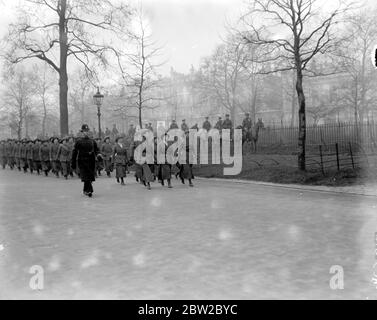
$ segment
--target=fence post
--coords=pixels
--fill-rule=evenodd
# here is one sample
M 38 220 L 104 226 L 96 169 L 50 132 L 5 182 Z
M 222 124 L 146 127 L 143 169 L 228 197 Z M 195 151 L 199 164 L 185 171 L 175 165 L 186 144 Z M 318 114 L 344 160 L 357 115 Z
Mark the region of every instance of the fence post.
M 339 147 L 337 142 L 335 145 L 336 150 L 337 166 L 338 171 L 340 171 L 340 167 L 339 152 Z
M 323 160 L 322 145 L 320 145 L 319 148 L 320 155 L 321 169 L 323 175 L 325 175 L 324 168 Z
M 355 167 L 353 155 L 351 142 L 349 142 L 349 147 L 350 153 L 352 164 L 353 169 L 355 169 Z

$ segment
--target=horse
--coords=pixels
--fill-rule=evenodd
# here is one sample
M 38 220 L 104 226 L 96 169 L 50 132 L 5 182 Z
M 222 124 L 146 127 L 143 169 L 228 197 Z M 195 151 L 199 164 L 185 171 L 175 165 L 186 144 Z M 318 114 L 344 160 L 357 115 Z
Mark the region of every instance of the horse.
M 253 149 L 254 153 L 257 153 L 257 143 L 259 139 L 259 131 L 264 128 L 263 122 L 259 121 L 257 123 L 250 128 L 245 128 L 242 126 L 237 127 L 237 129 L 242 129 L 242 146 L 244 147 L 245 144 L 251 144 Z

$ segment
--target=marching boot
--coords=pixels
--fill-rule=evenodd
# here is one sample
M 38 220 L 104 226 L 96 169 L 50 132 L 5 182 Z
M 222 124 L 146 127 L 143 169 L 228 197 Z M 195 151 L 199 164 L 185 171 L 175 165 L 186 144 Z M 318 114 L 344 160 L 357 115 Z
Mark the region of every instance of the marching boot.
M 111 178 L 111 173 L 109 172 L 107 172 L 107 177 Z
M 65 177 L 65 180 L 68 180 L 68 175 L 63 176 Z
M 45 174 L 45 176 L 48 177 L 48 171 L 46 169 Z
M 183 178 L 181 178 L 182 185 L 183 184 L 185 184 L 185 182 Z
M 168 179 L 168 187 L 169 189 L 173 188 L 171 184 L 171 179 Z
M 116 178 L 118 184 L 119 182 L 120 184 L 120 182 L 119 178 Z
M 191 179 L 189 179 L 189 185 L 190 187 L 194 187 L 194 186 Z
M 151 186 L 149 182 L 147 184 L 147 189 L 150 190 L 151 190 Z
M 165 186 L 164 180 L 161 180 L 161 185 L 164 186 Z
M 124 186 L 125 185 L 124 178 L 121 178 L 121 185 Z

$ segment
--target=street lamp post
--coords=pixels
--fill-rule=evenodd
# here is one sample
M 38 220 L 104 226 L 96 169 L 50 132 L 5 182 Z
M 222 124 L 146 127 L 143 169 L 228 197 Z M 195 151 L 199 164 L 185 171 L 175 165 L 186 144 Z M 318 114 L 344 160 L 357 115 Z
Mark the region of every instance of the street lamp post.
M 104 96 L 104 95 L 100 93 L 99 86 L 97 89 L 97 93 L 93 96 L 94 104 L 97 105 L 97 109 L 98 113 L 97 112 L 98 120 L 98 130 L 99 138 L 102 138 L 101 121 L 101 107 L 103 102 Z

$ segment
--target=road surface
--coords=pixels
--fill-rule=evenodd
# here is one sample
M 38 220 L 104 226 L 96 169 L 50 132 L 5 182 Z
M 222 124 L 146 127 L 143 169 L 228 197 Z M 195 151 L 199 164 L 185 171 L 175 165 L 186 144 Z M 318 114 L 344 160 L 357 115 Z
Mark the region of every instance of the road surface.
M 305 191 L 264 186 L 205 180 L 196 180 L 194 189 L 182 185 L 174 179 L 174 189 L 163 188 L 156 183 L 149 192 L 131 177 L 127 178 L 125 188 L 115 183 L 115 179 L 101 177 L 95 184 L 95 196 L 91 199 L 82 196 L 82 185 L 77 179 L 66 180 L 0 170 L 0 299 L 269 299 L 375 299 L 377 295 L 376 285 L 372 284 L 373 266 L 377 261 L 375 254 L 377 223 L 377 198 L 352 195 Z M 43 290 L 32 290 L 30 285 L 37 265 L 43 270 Z M 334 275 L 340 277 L 339 269 L 344 271 L 344 290 L 333 290 L 329 284 Z M 331 266 L 340 266 L 336 273 L 330 274 Z

